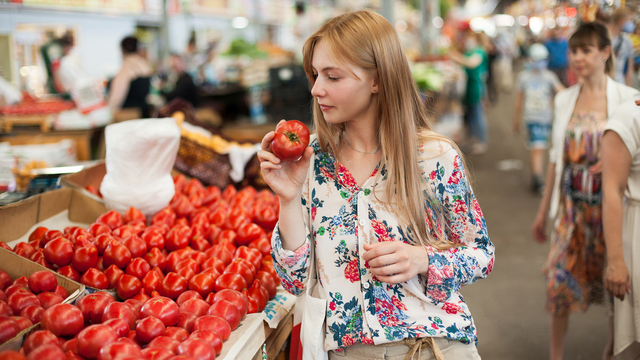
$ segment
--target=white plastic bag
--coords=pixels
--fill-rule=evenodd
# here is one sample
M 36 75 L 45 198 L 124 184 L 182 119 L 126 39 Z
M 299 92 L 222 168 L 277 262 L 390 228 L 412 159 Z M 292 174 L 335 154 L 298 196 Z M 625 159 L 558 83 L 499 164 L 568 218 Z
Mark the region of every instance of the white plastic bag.
M 107 126 L 105 130 L 106 152 L 106 168 L 107 172 L 102 182 L 100 190 L 108 208 L 124 213 L 132 206 L 137 208 L 149 218 L 161 209 L 167 206 L 174 194 L 174 184 L 170 173 L 175 162 L 180 141 L 180 129 L 173 118 L 149 119 L 128 121 Z

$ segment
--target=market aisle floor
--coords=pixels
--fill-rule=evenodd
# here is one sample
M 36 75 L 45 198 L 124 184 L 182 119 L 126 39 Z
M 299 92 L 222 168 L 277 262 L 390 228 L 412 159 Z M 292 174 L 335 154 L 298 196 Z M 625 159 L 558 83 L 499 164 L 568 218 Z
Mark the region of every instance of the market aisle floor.
M 475 319 L 479 334 L 479 352 L 484 360 L 548 360 L 548 316 L 544 309 L 545 303 L 545 284 L 541 271 L 549 248 L 548 244 L 540 245 L 534 242 L 530 230 L 540 198 L 529 191 L 530 173 L 528 167 L 528 153 L 524 146 L 525 138 L 523 134 L 515 136 L 511 131 L 511 124 L 514 108 L 514 94 L 502 92 L 498 103 L 487 111 L 489 126 L 489 149 L 486 155 L 467 157 L 473 180 L 473 187 L 486 219 L 490 237 L 496 247 L 496 260 L 494 270 L 488 278 L 466 287 L 462 291 Z M 571 316 L 564 360 L 591 359 L 600 359 L 608 335 L 607 312 L 604 306 L 594 306 L 586 312 Z M 522 161 L 522 170 L 499 171 L 499 162 L 512 159 Z M 515 163 L 507 161 L 506 167 Z

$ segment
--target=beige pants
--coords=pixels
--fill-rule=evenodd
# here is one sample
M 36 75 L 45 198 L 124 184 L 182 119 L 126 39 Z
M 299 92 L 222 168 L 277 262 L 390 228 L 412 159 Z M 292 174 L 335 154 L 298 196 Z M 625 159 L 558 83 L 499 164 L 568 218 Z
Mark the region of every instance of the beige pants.
M 364 345 L 359 343 L 345 348 L 342 352 L 328 351 L 329 360 L 345 360 L 349 359 L 360 360 L 368 360 L 372 359 L 385 360 L 404 360 L 410 350 L 410 346 L 401 345 L 386 347 L 383 345 Z M 442 338 L 435 338 L 434 342 L 447 360 L 481 360 L 474 343 L 467 345 L 459 341 Z M 435 360 L 432 349 L 422 350 L 420 358 L 416 354 L 412 359 L 427 360 Z

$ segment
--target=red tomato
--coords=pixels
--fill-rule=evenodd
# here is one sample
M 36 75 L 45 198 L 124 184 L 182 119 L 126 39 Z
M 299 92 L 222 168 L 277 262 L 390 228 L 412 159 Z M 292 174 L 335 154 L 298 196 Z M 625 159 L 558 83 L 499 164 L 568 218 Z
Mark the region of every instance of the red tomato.
M 245 280 L 246 284 L 251 284 L 254 278 L 255 269 L 251 263 L 244 259 L 240 258 L 235 258 L 231 264 L 225 269 L 224 273 L 233 273 L 241 275 Z
M 259 312 L 259 307 L 257 299 L 250 297 L 249 298 L 248 290 L 243 288 L 242 293 L 247 299 L 249 305 L 248 309 L 248 313 L 252 314 L 255 313 Z
M 263 257 L 270 254 L 271 252 L 271 244 L 269 239 L 265 236 L 254 240 L 247 246 L 250 248 L 254 248 L 258 250 L 263 256 Z
M 109 245 L 104 252 L 103 259 L 104 257 L 104 265 L 107 267 L 114 265 L 121 269 L 125 269 L 131 260 L 132 256 L 128 248 L 118 241 L 114 240 Z
M 235 240 L 236 245 L 240 246 L 243 245 L 248 245 L 252 241 L 266 235 L 265 231 L 261 227 L 254 223 L 243 224 L 237 231 L 237 236 Z
M 309 131 L 306 125 L 299 121 L 295 120 L 291 120 L 280 124 L 276 127 L 274 139 L 271 142 L 271 149 L 274 155 L 275 155 L 283 161 L 292 161 L 301 157 L 309 143 L 310 135 Z
M 129 250 L 132 256 L 132 258 L 136 258 L 144 256 L 147 252 L 147 248 L 145 242 L 140 238 L 136 235 L 132 235 L 125 238 L 121 243 L 126 246 Z
M 0 316 L 0 344 L 1 344 L 11 339 L 17 335 L 21 331 L 18 323 L 13 319 L 9 317 L 5 316 Z
M 136 300 L 142 303 L 143 303 L 150 299 L 151 297 L 148 295 L 146 293 L 144 289 L 145 288 L 142 288 L 139 293 L 134 296 L 130 299 L 128 300 Z
M 93 293 L 93 294 L 82 297 L 77 303 L 76 305 L 83 315 L 84 320 L 86 324 L 99 324 L 103 322 L 103 314 L 107 306 L 115 300 L 107 296 L 103 295 L 99 293 Z
M 225 265 L 226 266 L 228 265 L 232 262 L 233 258 L 233 254 L 226 248 L 221 245 L 215 245 L 206 251 L 205 250 L 205 255 L 209 257 L 215 257 L 222 261 Z
M 178 350 L 178 355 L 184 355 L 192 357 L 196 360 L 211 360 L 215 359 L 216 353 L 214 348 L 209 344 L 203 340 L 198 338 L 192 338 L 184 341 L 179 345 Z
M 210 214 L 208 215 L 208 219 L 211 226 L 222 227 L 228 214 L 228 212 L 226 208 L 221 208 L 219 207 L 214 210 L 211 210 Z
M 233 254 L 235 254 L 237 247 L 230 241 L 225 240 L 223 239 L 217 244 L 224 247 L 230 252 Z
M 59 346 L 59 340 L 54 334 L 49 331 L 45 330 L 38 330 L 29 335 L 26 339 L 23 345 L 24 353 L 27 355 L 36 348 L 40 346 L 52 344 L 58 346 Z
M 12 309 L 15 314 L 19 314 L 25 307 L 33 305 L 41 306 L 40 301 L 35 294 L 19 291 L 15 293 L 8 296 L 7 303 Z
M 0 286 L 3 290 L 4 289 L 12 285 L 12 280 L 10 276 L 4 270 L 0 269 L 0 283 L 2 283 Z
M 149 263 L 145 260 L 141 258 L 134 258 L 129 264 L 126 269 L 126 273 L 135 277 L 142 280 L 151 269 Z
M 177 327 L 168 327 L 166 332 L 166 336 L 170 337 L 180 342 L 181 342 L 187 339 L 189 335 L 189 332 L 183 328 Z
M 120 319 L 111 319 L 106 321 L 102 324 L 112 328 L 118 337 L 118 338 L 125 337 L 129 332 L 129 326 L 124 320 Z
M 278 215 L 276 211 L 272 207 L 268 206 L 264 206 L 255 210 L 258 210 L 254 214 L 253 221 L 260 226 L 266 231 L 270 231 L 274 229 L 276 224 L 278 220 Z
M 50 241 L 63 236 L 62 232 L 58 230 L 47 230 L 43 235 L 40 242 L 40 246 L 43 247 Z
M 46 259 L 44 256 L 44 251 L 43 249 L 39 249 L 31 256 L 30 260 L 39 264 L 49 269 L 53 269 L 53 265 L 48 261 Z
M 115 265 L 110 265 L 104 272 L 104 273 L 107 277 L 109 281 L 109 288 L 111 289 L 116 287 L 117 283 L 120 278 L 124 273 L 124 271 L 119 268 Z
M 165 257 L 162 253 L 158 248 L 152 248 L 148 253 L 144 255 L 143 259 L 148 263 L 151 268 L 158 268 L 162 271 L 165 271 L 167 261 Z
M 165 245 L 165 241 L 164 237 L 159 229 L 160 228 L 150 227 L 143 232 L 141 238 L 145 243 L 148 249 L 158 248 L 159 249 L 163 249 Z
M 21 316 L 12 316 L 9 318 L 11 318 L 17 322 L 20 328 L 20 331 L 22 331 L 34 325 L 33 324 L 29 319 L 28 319 Z
M 262 311 L 266 305 L 268 301 L 269 297 L 268 293 L 260 284 L 259 280 L 254 280 L 252 286 L 248 288 L 248 293 L 249 297 L 255 299 L 258 303 L 258 312 Z
M 257 270 L 260 267 L 263 257 L 259 250 L 246 247 L 247 246 L 240 246 L 237 250 L 235 254 L 235 258 L 242 258 L 248 261 L 253 265 L 254 269 L 254 275 Z
M 198 330 L 191 333 L 188 339 L 195 338 L 201 339 L 203 340 L 214 348 L 216 355 L 219 355 L 222 350 L 223 345 L 223 341 L 219 335 L 212 331 L 206 330 Z
M 27 360 L 40 360 L 44 359 L 49 360 L 66 360 L 66 355 L 58 345 L 49 344 L 49 345 L 40 346 L 35 349 L 27 356 Z
M 190 242 L 189 243 L 190 247 L 191 247 L 199 252 L 204 251 L 211 247 L 211 245 L 207 239 L 202 235 L 198 235 L 196 236 L 191 238 Z
M 73 255 L 72 262 L 73 267 L 80 273 L 84 273 L 91 268 L 96 267 L 98 260 L 98 251 L 96 247 L 80 247 L 75 250 Z
M 130 222 L 134 220 L 140 220 L 146 223 L 146 218 L 144 214 L 141 211 L 134 207 L 130 207 L 125 213 L 123 218 L 122 220 L 125 224 Z
M 180 305 L 180 313 L 191 313 L 199 317 L 207 314 L 208 309 L 209 310 L 210 306 L 207 302 L 201 299 L 191 299 L 186 301 Z
M 53 264 L 60 266 L 65 266 L 70 264 L 72 259 L 73 253 L 73 246 L 71 242 L 64 238 L 59 237 L 46 243 L 44 247 L 44 255 L 47 260 Z
M 31 305 L 22 309 L 22 310 L 19 315 L 28 319 L 34 324 L 36 324 L 40 322 L 42 314 L 43 313 L 45 309 L 43 307 L 36 305 Z
M 102 318 L 103 323 L 108 320 L 115 319 L 121 319 L 125 321 L 131 330 L 135 329 L 135 325 L 136 317 L 135 315 L 129 306 L 123 303 L 117 302 L 111 302 L 105 307 Z
M 99 235 L 104 234 L 110 234 L 111 232 L 111 228 L 104 224 L 98 223 L 94 223 L 87 229 L 96 239 Z
M 205 196 L 203 199 L 203 204 L 208 206 L 216 202 L 221 199 L 221 190 L 216 186 L 210 186 L 206 188 L 205 192 Z
M 26 256 L 25 256 L 28 260 L 36 251 L 36 249 L 32 246 L 27 243 L 22 242 L 17 244 L 14 247 L 14 252 L 15 252 L 21 248 L 24 252 Z
M 105 274 L 95 268 L 91 268 L 85 272 L 82 276 L 80 282 L 88 286 L 98 289 L 109 289 L 109 280 Z
M 240 275 L 236 273 L 224 273 L 217 278 L 214 287 L 215 291 L 218 292 L 224 289 L 230 289 L 240 291 L 247 287 L 246 280 Z
M 99 255 L 103 255 L 103 254 L 111 242 L 116 240 L 114 237 L 109 234 L 99 234 L 95 239 L 94 243 L 96 246 L 98 250 Z
M 180 218 L 189 217 L 196 209 L 186 196 L 181 194 L 176 200 L 173 204 L 173 208 L 176 214 Z
M 41 325 L 44 330 L 48 330 L 57 336 L 74 336 L 83 329 L 84 321 L 82 312 L 75 306 L 68 304 L 57 304 L 44 311 L 41 318 Z
M 192 313 L 186 312 L 180 312 L 180 317 L 177 325 L 176 326 L 184 329 L 188 332 L 191 332 L 193 324 L 197 318 L 197 315 Z
M 174 271 L 178 272 L 177 271 L 184 268 L 188 268 L 193 271 L 194 274 L 199 273 L 200 269 L 196 261 L 190 258 L 187 258 L 177 263 L 174 268 Z
M 271 274 L 265 271 L 258 271 L 256 278 L 268 293 L 269 295 L 269 299 L 273 299 L 276 295 L 277 291 L 277 287 L 276 283 Z
M 79 334 L 78 333 L 76 347 L 77 345 L 78 354 L 88 359 L 97 359 L 100 353 L 100 350 L 107 345 L 117 340 L 118 338 L 114 330 L 110 327 L 106 325 L 92 325 L 82 330 Z
M 210 228 L 209 233 L 207 237 L 210 243 L 210 244 L 214 245 L 217 244 L 217 239 L 220 234 L 222 230 L 220 226 L 215 225 L 211 225 Z
M 170 227 L 173 226 L 177 217 L 175 213 L 171 207 L 167 206 L 161 210 L 152 217 L 151 223 L 155 225 L 156 224 L 165 224 Z
M 156 290 L 163 296 L 168 297 L 172 299 L 177 299 L 179 295 L 183 292 L 187 290 L 187 283 L 185 279 L 179 275 L 173 272 L 167 274 L 160 285 Z
M 41 306 L 45 309 L 47 309 L 54 305 L 58 304 L 63 302 L 64 300 L 62 297 L 55 293 L 51 292 L 45 292 L 38 294 L 37 297 L 40 302 Z
M 126 274 L 121 276 L 116 285 L 116 290 L 118 297 L 124 300 L 128 299 L 132 297 L 138 293 L 142 288 L 142 284 L 140 280 L 134 276 Z
M 198 292 L 204 299 L 210 293 L 214 290 L 215 278 L 210 274 L 205 273 L 201 273 L 192 277 L 189 282 L 189 289 Z
M 145 344 L 149 343 L 155 338 L 159 336 L 164 336 L 166 332 L 166 327 L 163 322 L 159 319 L 152 316 L 141 319 L 136 326 L 136 336 L 139 340 Z
M 224 340 L 228 339 L 230 335 L 231 329 L 229 324 L 224 319 L 217 316 L 206 315 L 197 319 L 192 328 L 194 331 L 201 330 L 206 330 L 213 331 L 217 334 Z
M 219 259 L 215 257 L 208 257 L 207 260 L 202 263 L 201 268 L 202 271 L 212 268 L 216 270 L 219 274 L 220 273 L 224 272 L 225 267 L 226 267 L 224 263 Z
M 62 349 L 65 353 L 72 352 L 77 355 L 78 350 L 77 349 L 77 338 L 73 338 L 73 339 L 65 341 L 62 345 L 61 347 Z
M 160 297 L 158 298 L 153 298 L 147 301 L 143 306 L 141 310 L 141 317 L 144 318 L 149 316 L 153 316 L 159 319 L 164 323 L 166 327 L 174 326 L 179 321 L 179 306 L 172 300 L 165 297 Z
M 185 302 L 192 299 L 197 299 L 202 300 L 203 298 L 198 292 L 191 290 L 189 290 L 184 292 L 180 295 L 176 301 L 179 306 L 180 306 Z
M 189 239 L 188 237 L 191 229 L 187 226 L 175 225 L 169 232 L 166 237 L 165 242 L 165 248 L 169 251 L 175 251 L 186 247 L 189 243 Z
M 127 225 L 123 225 L 123 226 L 117 228 L 112 231 L 111 234 L 113 236 L 120 239 L 124 239 L 130 236 L 135 235 L 136 235 L 136 231 L 131 227 Z
M 238 310 L 240 314 L 240 318 L 243 318 L 246 314 L 248 310 L 248 301 L 247 297 L 240 292 L 236 290 L 229 289 L 225 289 L 216 293 L 213 300 L 214 303 L 218 301 L 225 300 L 234 304 Z
M 106 345 L 102 348 L 99 355 L 98 360 L 123 360 L 131 358 L 140 358 L 142 355 L 139 346 L 119 340 Z
M 31 290 L 29 289 L 28 285 L 26 286 L 22 284 L 16 283 L 6 288 L 5 291 L 6 296 L 9 297 L 15 293 L 18 292 L 24 292 L 30 294 L 32 294 Z
M 175 354 L 177 351 L 177 347 L 179 346 L 179 342 L 177 340 L 167 336 L 161 336 L 154 339 L 148 344 L 148 348 L 164 348 L 169 350 Z
M 91 243 L 95 240 L 95 236 L 88 231 L 88 230 L 78 227 L 72 232 L 71 237 L 72 241 L 76 242 L 81 239 L 89 241 Z
M 50 292 L 54 291 L 58 284 L 57 279 L 55 275 L 49 271 L 36 271 L 29 276 L 28 285 L 29 283 L 29 289 L 35 294 L 42 292 Z
M 7 298 L 6 293 L 2 290 L 0 290 L 0 301 L 6 302 Z M 1 284 L 1 280 L 0 282 Z
M 165 348 L 152 347 L 148 347 L 141 351 L 142 357 L 146 360 L 168 360 L 176 355 L 171 351 Z
M 106 225 L 112 230 L 113 230 L 123 225 L 121 214 L 114 210 L 111 210 L 106 213 L 101 215 L 96 221 L 96 223 L 101 223 Z
M 214 303 L 209 309 L 207 315 L 212 315 L 220 317 L 227 321 L 232 330 L 236 329 L 240 323 L 242 317 L 240 312 L 233 302 L 225 300 L 219 300 Z
M 135 235 L 140 236 L 141 236 L 144 231 L 146 228 L 146 222 L 143 221 L 138 219 L 139 220 L 133 220 L 126 225 L 133 229 Z
M 14 315 L 14 312 L 12 308 L 6 302 L 2 301 L 1 303 L 0 301 L 0 316 L 3 316 L 10 317 Z
M 29 242 L 36 240 L 40 240 L 43 236 L 48 230 L 46 227 L 38 227 L 31 233 L 28 239 L 28 243 Z
M 154 291 L 156 291 L 161 284 L 164 278 L 163 274 L 158 270 L 153 270 L 148 272 L 142 280 L 143 290 L 144 288 L 145 292 L 150 294 Z

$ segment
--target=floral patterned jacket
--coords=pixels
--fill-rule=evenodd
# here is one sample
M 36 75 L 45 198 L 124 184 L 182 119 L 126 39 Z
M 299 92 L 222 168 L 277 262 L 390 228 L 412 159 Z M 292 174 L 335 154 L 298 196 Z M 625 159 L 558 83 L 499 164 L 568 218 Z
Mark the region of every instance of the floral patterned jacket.
M 460 156 L 449 143 L 434 141 L 421 145 L 419 149 L 421 171 L 440 206 L 427 205 L 430 214 L 441 210 L 444 221 L 429 229 L 432 233 L 439 232 L 460 246 L 441 251 L 431 247 L 427 248 L 429 265 L 428 276 L 419 275 L 405 283 L 391 284 L 380 282 L 368 269 L 368 264 L 360 257 L 364 253 L 363 244 L 384 241 L 409 241 L 399 226 L 395 213 L 377 199 L 383 199 L 384 187 L 388 185 L 385 169 L 377 169 L 360 188 L 348 170 L 330 154 L 323 152 L 314 136 L 311 145 L 314 150 L 315 161 L 303 189 L 302 204 L 307 221 L 311 218 L 312 226 L 307 225 L 307 237 L 304 244 L 294 251 L 283 249 L 277 225 L 272 238 L 272 254 L 277 272 L 285 289 L 295 295 L 303 295 L 309 272 L 310 239 L 314 240 L 319 280 L 327 298 L 325 350 L 341 349 L 359 342 L 366 344 L 382 344 L 404 339 L 428 336 L 449 338 L 468 344 L 477 341 L 477 332 L 468 307 L 459 292 L 461 287 L 486 277 L 492 270 L 494 261 L 494 247 L 489 239 L 483 214 L 467 180 Z

